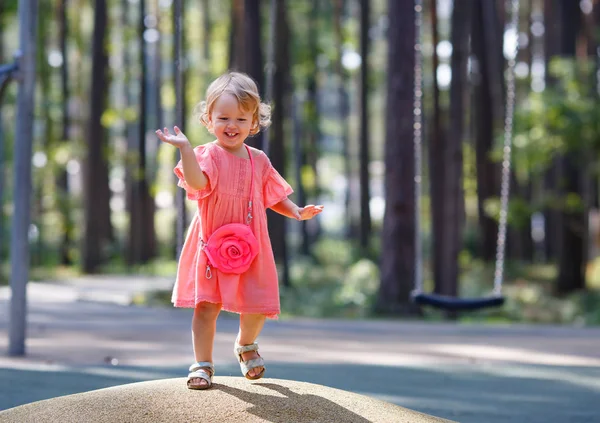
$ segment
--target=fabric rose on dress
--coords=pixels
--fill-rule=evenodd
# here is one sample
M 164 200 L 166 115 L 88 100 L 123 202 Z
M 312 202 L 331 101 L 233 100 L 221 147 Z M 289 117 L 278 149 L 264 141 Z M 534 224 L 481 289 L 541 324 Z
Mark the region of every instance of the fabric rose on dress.
M 247 271 L 258 253 L 258 242 L 248 225 L 234 223 L 223 226 L 219 228 L 211 235 L 204 248 L 205 251 L 212 266 L 225 273 L 230 273 L 239 274 Z

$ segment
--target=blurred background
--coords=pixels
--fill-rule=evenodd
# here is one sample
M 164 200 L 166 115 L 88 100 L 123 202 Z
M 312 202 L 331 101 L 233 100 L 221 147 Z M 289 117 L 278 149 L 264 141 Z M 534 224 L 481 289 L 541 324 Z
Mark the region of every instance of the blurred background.
M 413 2 L 390 0 L 42 0 L 37 15 L 36 80 L 33 137 L 29 280 L 58 281 L 92 273 L 175 278 L 177 254 L 196 203 L 185 200 L 172 172 L 179 155 L 172 146 L 162 145 L 153 132 L 159 127 L 180 125 L 194 146 L 213 140 L 194 113 L 210 81 L 230 68 L 247 72 L 258 82 L 264 99 L 273 105 L 273 127 L 248 142 L 262 149 L 295 189 L 292 199 L 299 204 L 325 204 L 325 211 L 318 219 L 300 223 L 269 213 L 269 224 L 280 275 L 283 314 L 319 317 L 419 316 L 423 318 L 585 324 L 600 324 L 600 221 L 599 208 L 600 90 L 600 2 L 595 0 L 521 0 L 518 5 L 518 29 L 510 26 L 513 0 L 424 0 L 416 13 Z M 427 291 L 468 297 L 484 295 L 493 289 L 500 204 L 502 147 L 507 123 L 514 125 L 504 293 L 507 299 L 503 307 L 462 316 L 421 309 L 409 301 L 421 250 L 424 286 Z M 15 193 L 14 153 L 20 137 L 15 131 L 17 84 L 12 80 L 0 94 L 0 286 L 10 281 L 11 223 Z M 415 74 L 423 75 L 423 150 L 419 220 L 415 215 L 415 160 L 413 155 Z M 19 46 L 17 0 L 2 0 L 0 7 L 0 63 L 10 64 Z M 170 290 L 149 292 L 134 299 L 138 304 L 170 304 Z M 508 112 L 511 68 L 516 76 L 514 121 Z

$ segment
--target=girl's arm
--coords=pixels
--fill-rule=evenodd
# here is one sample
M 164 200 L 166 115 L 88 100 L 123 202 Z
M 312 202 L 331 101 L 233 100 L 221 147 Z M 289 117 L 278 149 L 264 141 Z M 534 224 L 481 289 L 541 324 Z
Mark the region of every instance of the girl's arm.
M 176 126 L 174 128 L 174 134 L 170 134 L 168 128 L 165 127 L 163 131 L 159 130 L 156 131 L 157 136 L 164 142 L 172 145 L 178 148 L 180 151 L 184 177 L 187 185 L 194 189 L 199 190 L 203 189 L 207 185 L 208 181 L 206 176 L 202 171 L 195 156 L 195 153 L 189 141 L 183 132 Z
M 312 218 L 323 211 L 323 205 L 308 205 L 304 207 L 299 207 L 287 197 L 286 199 L 272 206 L 271 209 L 278 213 L 287 217 L 292 218 L 298 220 L 307 220 Z
M 189 144 L 180 148 L 181 159 L 182 163 L 184 177 L 187 185 L 194 189 L 199 190 L 203 189 L 208 184 L 208 179 L 201 169 L 199 165 L 192 147 Z

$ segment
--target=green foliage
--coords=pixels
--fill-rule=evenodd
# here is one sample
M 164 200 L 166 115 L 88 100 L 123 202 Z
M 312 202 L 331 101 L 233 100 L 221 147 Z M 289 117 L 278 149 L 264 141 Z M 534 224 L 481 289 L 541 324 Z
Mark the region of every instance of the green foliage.
M 18 0 L 2 0 L 0 19 L 2 24 L 5 24 L 5 22 L 15 19 L 18 11 Z
M 556 155 L 568 151 L 578 153 L 594 150 L 597 154 L 600 149 L 600 99 L 596 91 L 593 67 L 563 59 L 554 59 L 550 65 L 550 73 L 555 79 L 555 83 L 550 85 L 541 93 L 531 93 L 517 110 L 515 115 L 514 164 L 520 178 L 524 179 L 531 174 L 539 174 L 547 170 Z
M 352 244 L 343 240 L 324 239 L 315 245 L 315 255 L 318 259 L 303 258 L 294 263 L 291 270 L 292 288 L 281 287 L 282 314 L 287 315 L 295 315 L 315 317 L 347 317 L 352 318 L 369 316 L 379 284 L 379 269 L 375 263 L 367 259 L 355 259 L 359 252 Z
M 553 282 L 556 276 L 556 267 L 552 265 L 527 264 L 510 262 L 506 263 L 503 291 L 506 301 L 503 307 L 465 314 L 461 316 L 461 321 L 494 322 L 519 322 L 555 324 L 600 325 L 600 290 L 592 288 L 587 291 L 575 293 L 563 298 L 556 297 L 553 293 Z M 478 297 L 488 295 L 493 288 L 494 265 L 477 260 L 463 259 L 462 264 L 462 272 L 460 284 L 460 295 L 464 297 Z M 426 315 L 441 318 L 440 314 L 429 310 Z
M 342 287 L 336 294 L 335 301 L 347 308 L 351 306 L 365 308 L 369 308 L 374 305 L 374 301 L 379 285 L 379 269 L 377 265 L 368 259 L 361 259 L 349 267 Z

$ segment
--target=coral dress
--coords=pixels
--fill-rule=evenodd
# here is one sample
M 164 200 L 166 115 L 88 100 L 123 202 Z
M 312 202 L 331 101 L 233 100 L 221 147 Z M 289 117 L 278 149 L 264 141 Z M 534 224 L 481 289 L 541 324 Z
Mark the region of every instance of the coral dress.
M 291 187 L 275 169 L 266 155 L 260 150 L 252 149 L 254 163 L 253 216 L 251 228 L 259 244 L 259 252 L 248 270 L 242 274 L 226 274 L 212 267 L 210 279 L 206 275 L 207 257 L 201 249 L 201 240 L 206 241 L 213 231 L 227 223 L 245 223 L 251 180 L 251 164 L 249 159 L 236 156 L 213 142 L 193 148 L 202 171 L 208 177 L 208 184 L 201 190 L 196 190 L 187 185 L 183 173 L 181 160 L 173 170 L 179 179 L 178 185 L 186 190 L 188 199 L 197 201 L 197 210 L 191 222 L 182 250 L 178 266 L 177 277 L 172 296 L 174 307 L 194 307 L 201 302 L 220 303 L 223 310 L 239 313 L 259 313 L 275 319 L 280 311 L 278 277 L 267 225 L 266 209 L 286 199 L 293 191 Z

